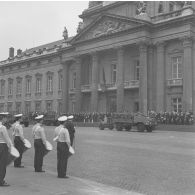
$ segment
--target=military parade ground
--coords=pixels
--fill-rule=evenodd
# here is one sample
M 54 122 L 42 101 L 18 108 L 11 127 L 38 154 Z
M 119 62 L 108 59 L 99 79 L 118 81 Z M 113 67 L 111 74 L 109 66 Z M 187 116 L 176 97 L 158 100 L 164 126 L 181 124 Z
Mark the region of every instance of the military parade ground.
M 2 41 L 9 40 L 9 51 L 4 59 L 0 61 L 0 195 L 195 195 L 195 125 L 194 121 L 195 105 L 195 1 L 89 1 L 78 17 L 77 28 L 73 25 L 73 11 L 83 3 L 76 2 L 70 7 L 71 2 L 63 5 L 59 2 L 52 6 L 45 2 L 43 7 L 42 2 L 31 2 L 26 8 L 23 3 L 17 2 L 17 6 L 10 2 L 4 7 L 0 5 L 0 17 L 5 21 L 2 28 L 6 36 L 1 36 L 3 49 L 8 48 Z M 53 29 L 63 29 L 58 38 L 52 39 Z M 34 23 L 41 22 L 39 27 L 32 23 L 28 15 L 32 10 Z M 53 25 L 58 23 L 63 18 L 63 26 L 57 28 Z M 69 21 L 76 31 L 74 35 L 68 25 Z M 36 40 L 42 40 L 47 34 L 49 38 L 47 43 Z M 40 18 L 33 9 L 33 4 L 36 11 L 40 7 Z M 71 12 L 68 17 L 59 14 L 67 13 L 66 8 Z M 22 45 L 30 39 L 34 44 Z M 20 43 L 11 42 L 11 37 L 15 40 L 21 40 Z M 31 30 L 32 35 L 25 29 L 26 25 Z M 44 33 L 39 33 L 38 29 L 44 29 Z M 48 23 L 43 22 L 41 18 L 46 18 Z M 40 34 L 36 39 L 33 35 Z M 17 34 L 18 29 L 22 30 Z M 28 33 L 29 37 L 25 38 Z
M 111 130 L 106 129 L 102 131 L 97 128 L 91 127 L 76 127 L 76 134 L 74 146 L 76 153 L 69 160 L 67 173 L 70 179 L 62 181 L 56 178 L 56 147 L 54 142 L 52 141 L 55 127 L 51 126 L 44 126 L 47 139 L 54 145 L 54 150 L 48 153 L 44 159 L 43 166 L 46 172 L 37 177 L 33 171 L 33 161 L 34 149 L 33 147 L 25 152 L 23 156 L 24 169 L 14 169 L 13 165 L 10 165 L 7 170 L 6 180 L 12 185 L 8 188 L 2 188 L 0 194 L 15 195 L 37 194 L 45 195 L 83 194 L 108 194 L 112 195 L 117 194 L 147 194 L 151 195 L 178 194 L 195 194 L 195 189 L 194 185 L 195 179 L 195 168 L 194 164 L 195 160 L 194 156 L 195 150 L 195 132 L 170 131 L 176 127 L 174 126 L 168 126 L 163 132 L 159 125 L 156 130 L 151 133 L 143 133 L 132 130 L 131 132 Z M 24 136 L 32 142 L 32 125 L 24 129 Z M 194 126 L 188 126 L 187 129 L 193 131 Z

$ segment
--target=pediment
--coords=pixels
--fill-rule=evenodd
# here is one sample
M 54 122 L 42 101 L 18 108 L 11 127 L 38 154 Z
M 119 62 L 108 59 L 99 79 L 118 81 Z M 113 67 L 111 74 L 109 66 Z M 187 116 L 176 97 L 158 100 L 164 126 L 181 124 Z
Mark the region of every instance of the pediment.
M 121 16 L 111 15 L 104 15 L 102 16 L 101 16 L 95 20 L 89 25 L 80 32 L 72 41 L 72 43 L 89 40 L 92 39 L 99 37 L 110 35 L 116 33 L 121 32 L 125 30 L 130 29 L 137 27 L 146 23 L 145 21 L 140 20 L 133 18 L 129 18 Z

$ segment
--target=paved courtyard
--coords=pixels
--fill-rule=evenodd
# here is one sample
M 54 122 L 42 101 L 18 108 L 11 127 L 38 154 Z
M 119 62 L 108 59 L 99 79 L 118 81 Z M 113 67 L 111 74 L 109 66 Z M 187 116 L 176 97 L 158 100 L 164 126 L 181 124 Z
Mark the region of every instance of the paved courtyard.
M 75 144 L 76 154 L 69 159 L 68 166 L 68 175 L 81 178 L 119 188 L 144 194 L 153 195 L 165 195 L 163 194 L 177 195 L 181 194 L 186 195 L 195 195 L 195 189 L 195 133 L 191 132 L 159 131 L 158 130 L 151 133 L 128 132 L 124 131 L 122 132 L 106 130 L 102 131 L 97 128 L 90 128 L 78 127 L 76 130 L 76 135 Z M 55 174 L 56 172 L 56 154 L 55 143 L 52 142 L 54 127 L 45 127 L 45 129 L 48 140 L 54 145 L 54 150 L 47 155 L 44 160 L 44 169 Z M 34 150 L 33 148 L 25 153 L 23 157 L 23 161 L 26 166 L 33 167 L 33 160 Z M 31 128 L 29 127 L 24 129 L 26 138 L 32 141 L 31 134 Z

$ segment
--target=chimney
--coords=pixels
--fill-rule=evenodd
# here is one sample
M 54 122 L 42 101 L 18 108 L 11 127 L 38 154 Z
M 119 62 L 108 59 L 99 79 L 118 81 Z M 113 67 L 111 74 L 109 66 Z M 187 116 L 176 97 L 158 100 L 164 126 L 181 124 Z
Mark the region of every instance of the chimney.
M 17 50 L 17 54 L 19 57 L 22 53 L 22 50 L 20 49 Z
M 9 58 L 13 58 L 14 56 L 14 48 L 12 47 L 10 48 L 9 49 Z

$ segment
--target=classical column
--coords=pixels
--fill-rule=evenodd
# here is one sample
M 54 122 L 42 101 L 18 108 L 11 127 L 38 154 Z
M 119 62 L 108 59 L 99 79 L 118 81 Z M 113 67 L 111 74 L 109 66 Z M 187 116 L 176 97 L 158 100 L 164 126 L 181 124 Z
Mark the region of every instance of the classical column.
M 139 109 L 143 114 L 147 114 L 148 108 L 148 103 L 147 99 L 148 94 L 147 90 L 148 86 L 148 77 L 147 72 L 148 64 L 147 66 L 148 60 L 147 49 L 148 49 L 146 44 L 145 43 L 141 43 L 139 46 L 140 58 L 140 76 L 139 93 L 139 103 L 140 109 Z
M 69 69 L 69 67 L 68 62 L 63 62 L 65 63 L 62 63 L 63 70 L 62 71 L 63 78 L 62 87 L 62 96 L 63 102 L 62 100 L 63 108 L 63 112 L 66 113 L 68 112 L 68 108 L 69 94 L 68 92 L 69 88 L 68 82 L 69 78 L 69 73 L 68 75 Z
M 117 47 L 117 71 L 116 75 L 117 89 L 117 112 L 123 112 L 124 110 L 124 49 L 123 47 L 119 47 L 118 49 Z
M 193 100 L 193 105 L 192 109 L 194 110 L 192 110 L 194 114 L 195 112 L 195 55 L 194 55 L 193 56 L 193 77 L 192 75 L 193 79 L 192 82 L 193 80 L 193 99 L 192 102 Z M 194 53 L 195 54 L 195 44 L 193 44 L 193 51 L 192 49 L 193 55 Z M 195 3 L 194 4 L 195 6 Z
M 91 93 L 91 111 L 94 112 L 98 111 L 98 71 L 99 73 L 98 68 L 98 56 L 97 52 L 95 52 L 91 54 L 92 60 L 92 78 Z
M 74 103 L 76 103 L 75 108 L 75 112 L 80 112 L 81 110 L 81 100 L 82 96 L 81 91 L 81 57 L 77 56 L 76 58 L 75 56 L 75 62 L 76 78 L 76 91 L 75 98 L 76 102 Z
M 153 60 L 154 56 L 154 50 L 152 46 L 151 45 L 148 49 L 148 79 L 149 77 L 148 82 L 148 109 L 150 110 L 154 110 L 154 90 L 155 92 L 154 81 L 155 81 L 154 78 L 154 58 Z
M 183 59 L 184 64 L 183 75 L 183 110 L 186 111 L 191 111 L 192 109 L 192 82 L 193 76 L 192 78 L 193 73 L 192 64 L 192 39 L 189 37 L 185 37 L 183 40 L 183 48 L 184 52 L 183 56 L 184 60 Z
M 163 42 L 159 42 L 161 43 L 157 43 L 157 55 L 156 74 L 156 112 L 165 111 L 165 43 Z

